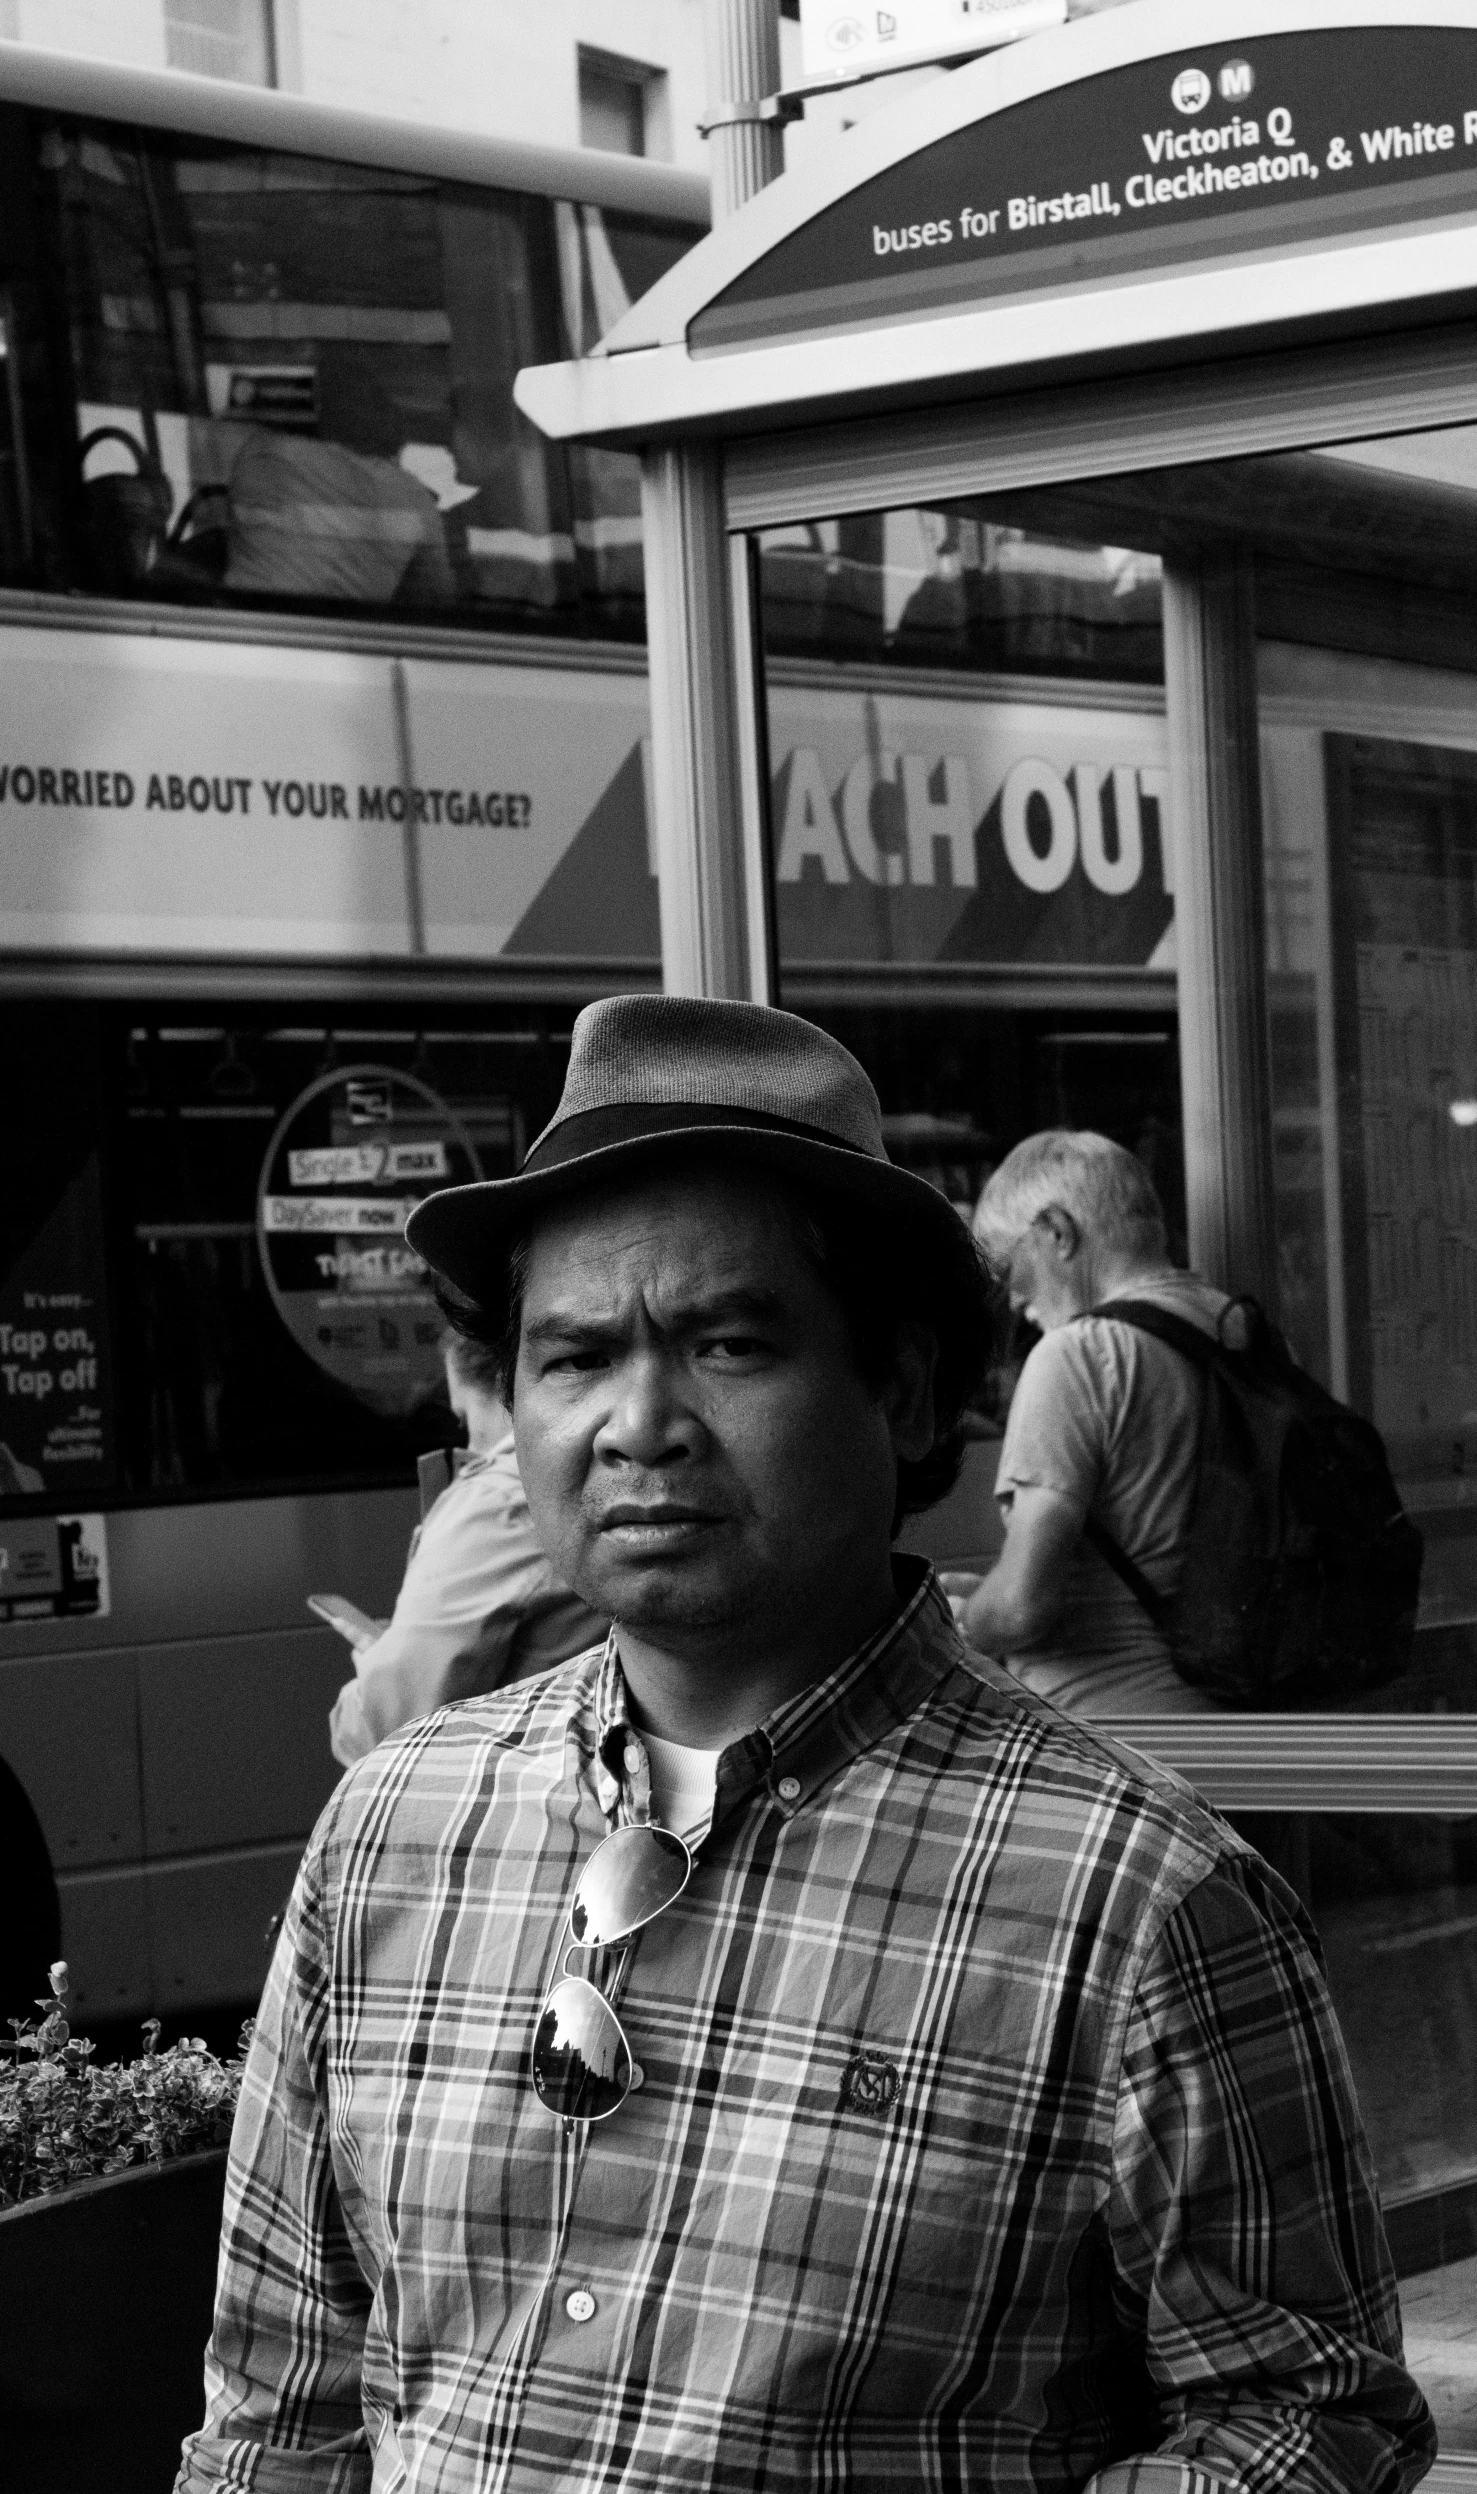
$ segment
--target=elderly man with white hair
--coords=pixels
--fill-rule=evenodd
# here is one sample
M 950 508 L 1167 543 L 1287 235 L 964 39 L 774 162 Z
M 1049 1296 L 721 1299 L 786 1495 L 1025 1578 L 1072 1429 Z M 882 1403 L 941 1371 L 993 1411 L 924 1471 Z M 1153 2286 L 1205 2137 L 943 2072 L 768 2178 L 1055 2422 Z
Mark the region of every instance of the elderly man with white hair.
M 1129 1151 L 1096 1132 L 1052 1130 L 1027 1138 L 1009 1154 L 987 1183 L 975 1212 L 975 1235 L 1012 1304 L 1042 1331 L 1021 1372 L 1005 1432 L 996 1489 L 1007 1527 L 1003 1554 L 987 1576 L 945 1579 L 962 1631 L 977 1648 L 1006 1660 L 1017 1679 L 1070 1712 L 1100 1716 L 1152 1711 L 1213 1711 L 1212 1700 L 1176 1676 L 1164 1637 L 1140 1601 L 1083 1533 L 1094 1518 L 1162 1596 L 1174 1591 L 1191 1516 L 1202 1393 L 1201 1379 L 1185 1356 L 1112 1312 L 1114 1299 L 1149 1299 L 1214 1334 L 1227 1301 L 1225 1294 L 1170 1265 L 1162 1207 L 1144 1167 Z

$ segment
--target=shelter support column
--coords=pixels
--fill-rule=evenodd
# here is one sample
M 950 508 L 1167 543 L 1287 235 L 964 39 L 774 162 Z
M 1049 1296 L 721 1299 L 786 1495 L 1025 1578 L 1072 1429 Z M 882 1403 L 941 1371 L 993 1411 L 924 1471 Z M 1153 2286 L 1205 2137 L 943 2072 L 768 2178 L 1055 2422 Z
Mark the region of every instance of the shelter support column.
M 663 976 L 665 991 L 742 1000 L 750 995 L 747 897 L 744 870 L 743 778 L 736 701 L 736 645 L 729 545 L 724 522 L 721 452 L 715 445 L 696 444 L 648 451 L 643 460 L 643 522 L 653 758 L 650 787 L 659 883 Z
M 701 443 L 648 450 L 643 459 L 643 517 L 653 763 L 650 790 L 659 878 L 663 981 L 666 991 L 773 1003 L 775 986 L 767 863 L 767 780 L 755 592 L 746 545 L 726 535 L 721 449 Z M 779 89 L 779 0 L 704 0 L 709 102 L 715 108 L 756 104 Z M 776 125 L 747 117 L 716 122 L 709 139 L 714 223 L 732 214 L 783 170 L 782 142 Z
M 1255 631 L 1250 558 L 1227 549 L 1166 558 L 1164 584 L 1165 675 L 1170 747 L 1170 796 L 1175 862 L 1179 1025 L 1190 1260 L 1209 1280 L 1230 1291 L 1251 1291 L 1275 1314 L 1277 1305 Z

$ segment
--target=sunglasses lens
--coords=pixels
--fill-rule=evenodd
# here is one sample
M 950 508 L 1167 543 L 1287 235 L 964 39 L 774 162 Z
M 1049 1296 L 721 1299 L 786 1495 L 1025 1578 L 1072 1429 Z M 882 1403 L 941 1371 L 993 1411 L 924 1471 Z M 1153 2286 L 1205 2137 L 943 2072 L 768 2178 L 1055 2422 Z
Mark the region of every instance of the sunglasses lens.
M 624 2101 L 631 2083 L 631 2060 L 622 2029 L 609 2005 L 592 1985 L 580 1978 L 564 1978 L 551 1991 L 536 2028 L 531 2070 L 539 2100 L 555 2115 L 571 2121 L 595 2121 L 613 2113 Z
M 614 1831 L 595 1851 L 577 1883 L 570 1916 L 570 1929 L 576 1944 L 587 1947 L 614 1946 L 645 1925 L 680 1895 L 691 1873 L 691 1856 L 682 1841 L 665 1830 L 649 1825 L 634 1825 Z

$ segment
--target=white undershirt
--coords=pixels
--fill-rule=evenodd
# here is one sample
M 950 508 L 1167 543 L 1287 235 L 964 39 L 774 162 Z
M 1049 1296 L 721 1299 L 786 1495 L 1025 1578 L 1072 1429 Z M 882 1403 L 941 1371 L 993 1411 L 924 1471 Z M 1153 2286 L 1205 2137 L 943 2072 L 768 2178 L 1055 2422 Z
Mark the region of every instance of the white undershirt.
M 643 1732 L 642 1738 L 648 1757 L 654 1814 L 666 1828 L 693 1844 L 705 1836 L 711 1823 L 716 1793 L 716 1773 L 721 1752 L 689 1747 Z

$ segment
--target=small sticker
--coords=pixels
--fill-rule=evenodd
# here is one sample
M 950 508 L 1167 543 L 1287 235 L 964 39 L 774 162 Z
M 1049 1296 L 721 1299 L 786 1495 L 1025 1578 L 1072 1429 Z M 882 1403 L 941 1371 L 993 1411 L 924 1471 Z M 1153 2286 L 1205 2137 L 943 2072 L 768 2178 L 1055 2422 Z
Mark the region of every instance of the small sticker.
M 0 1622 L 47 1617 L 107 1617 L 111 1609 L 106 1522 L 100 1514 L 15 1518 L 0 1524 Z

